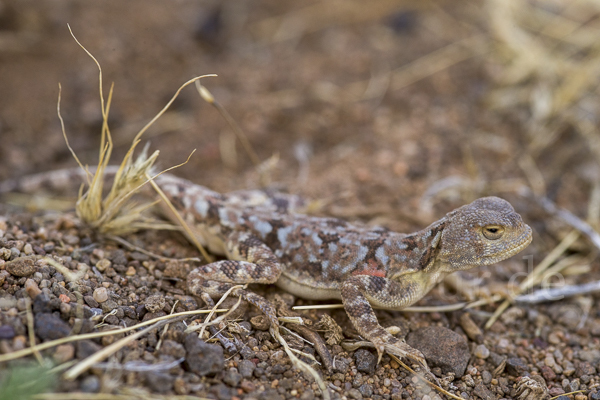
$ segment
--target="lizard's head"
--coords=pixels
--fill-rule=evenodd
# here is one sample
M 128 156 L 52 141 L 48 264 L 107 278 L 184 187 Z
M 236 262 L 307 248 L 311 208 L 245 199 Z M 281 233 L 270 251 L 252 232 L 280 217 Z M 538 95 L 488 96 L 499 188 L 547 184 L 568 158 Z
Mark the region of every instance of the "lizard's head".
M 484 197 L 457 209 L 447 215 L 447 223 L 442 232 L 439 257 L 447 271 L 452 271 L 468 269 L 475 266 L 493 264 L 517 254 L 528 246 L 532 240 L 532 230 L 522 219 L 509 202 L 497 197 Z

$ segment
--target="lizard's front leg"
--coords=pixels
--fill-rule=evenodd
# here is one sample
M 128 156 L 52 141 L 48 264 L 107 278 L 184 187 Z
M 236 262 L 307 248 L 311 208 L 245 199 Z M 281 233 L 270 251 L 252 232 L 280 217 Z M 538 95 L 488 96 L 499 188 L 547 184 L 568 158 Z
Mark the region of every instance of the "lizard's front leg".
M 228 260 L 219 261 L 204 265 L 195 269 L 188 275 L 187 282 L 188 291 L 195 295 L 200 297 L 209 305 L 214 305 L 212 299 L 219 298 L 234 285 L 238 284 L 257 283 L 267 284 L 276 282 L 282 271 L 281 265 L 271 250 L 258 238 L 249 233 L 234 231 L 228 235 L 225 244 Z M 274 307 L 262 297 L 246 290 L 238 289 L 234 294 L 241 295 L 243 299 L 249 302 L 261 310 L 269 320 L 272 329 L 278 329 L 278 321 Z
M 388 332 L 379 324 L 374 312 L 372 306 L 387 309 L 398 309 L 410 305 L 420 297 L 421 287 L 418 282 L 408 279 L 400 282 L 377 276 L 363 275 L 357 275 L 349 278 L 342 284 L 341 295 L 344 307 L 353 325 L 362 337 L 370 341 L 375 345 L 380 361 L 385 351 L 400 357 L 407 357 L 426 367 L 428 367 L 421 352 L 409 346 L 402 340 L 395 337 Z

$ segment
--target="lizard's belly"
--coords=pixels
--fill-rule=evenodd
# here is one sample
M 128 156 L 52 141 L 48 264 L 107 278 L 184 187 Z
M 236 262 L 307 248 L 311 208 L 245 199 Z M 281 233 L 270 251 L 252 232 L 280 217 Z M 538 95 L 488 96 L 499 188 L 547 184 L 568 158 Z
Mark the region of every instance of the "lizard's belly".
M 284 270 L 280 277 L 276 283 L 277 286 L 294 295 L 305 299 L 314 300 L 337 299 L 341 299 L 339 288 L 337 284 L 333 285 L 330 287 L 320 286 L 315 282 L 304 282 L 291 275 L 288 275 Z

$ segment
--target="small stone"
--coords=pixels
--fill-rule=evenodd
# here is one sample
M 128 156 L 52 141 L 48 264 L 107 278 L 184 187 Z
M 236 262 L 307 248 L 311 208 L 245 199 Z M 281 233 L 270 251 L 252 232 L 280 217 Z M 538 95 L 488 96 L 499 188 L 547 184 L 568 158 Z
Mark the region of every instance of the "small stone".
M 93 298 L 96 302 L 101 303 L 105 303 L 108 299 L 108 290 L 103 287 L 99 287 L 94 290 L 93 294 Z
M 358 389 L 360 393 L 361 393 L 363 397 L 371 398 L 373 394 L 373 389 L 371 385 L 369 384 L 362 384 Z
M 486 385 L 488 385 L 492 382 L 493 378 L 493 377 L 489 371 L 485 370 L 481 372 L 482 382 Z
M 23 257 L 10 261 L 5 264 L 5 269 L 12 275 L 21 277 L 25 277 L 30 275 L 34 273 L 36 269 L 33 258 L 29 257 Z
M 481 382 L 475 386 L 473 390 L 473 393 L 478 396 L 483 400 L 495 400 L 496 396 Z
M 60 364 L 69 361 L 73 359 L 75 354 L 75 347 L 71 344 L 65 344 L 63 345 L 58 345 L 54 353 L 53 357 L 56 362 Z
M 78 359 L 84 359 L 101 350 L 102 348 L 100 345 L 90 340 L 82 340 L 76 342 L 76 354 Z
M 238 367 L 239 371 L 243 378 L 251 378 L 256 366 L 251 360 L 247 359 L 243 360 L 241 360 L 238 365 Z
M 166 305 L 166 301 L 163 295 L 160 295 L 156 294 L 158 295 L 153 295 L 148 297 L 144 303 L 145 307 L 149 312 L 154 313 L 158 312 L 164 309 Z
M 477 345 L 474 351 L 474 355 L 478 358 L 482 359 L 486 359 L 489 357 L 490 353 L 489 349 L 483 344 Z
M 551 367 L 545 365 L 541 367 L 541 371 L 542 375 L 546 381 L 552 381 L 556 379 L 556 374 L 552 369 Z
M 186 351 L 186 358 L 184 364 L 187 369 L 200 376 L 213 375 L 219 372 L 223 369 L 224 363 L 223 349 L 220 346 L 208 344 L 199 339 L 195 333 L 191 333 L 186 336 L 184 344 Z
M 225 372 L 225 373 L 223 377 L 223 382 L 232 387 L 238 387 L 242 379 L 242 375 L 240 373 L 239 374 L 235 368 L 232 368 Z
M 99 308 L 99 303 L 91 296 L 87 295 L 83 297 L 83 298 L 86 304 L 92 308 Z
M 61 319 L 53 314 L 47 313 L 35 314 L 35 334 L 43 340 L 53 340 L 62 338 L 67 336 L 71 333 L 71 329 L 69 325 Z
M 506 370 L 510 375 L 517 376 L 523 376 L 529 372 L 529 368 L 525 362 L 521 359 L 517 357 L 507 359 L 506 364 Z
M 95 393 L 99 392 L 100 388 L 100 380 L 97 376 L 93 375 L 90 375 L 83 379 L 81 383 L 80 390 L 85 393 Z
M 110 267 L 112 263 L 111 262 L 109 259 L 103 258 L 96 263 L 96 267 L 100 272 L 104 272 L 106 269 Z
M 29 243 L 28 243 L 23 247 L 23 251 L 26 255 L 30 255 L 34 254 L 32 245 Z
M 27 279 L 24 286 L 26 291 L 28 295 L 31 299 L 35 299 L 41 292 L 41 290 L 35 280 L 31 279 Z
M 363 349 L 358 349 L 354 354 L 355 364 L 358 371 L 364 373 L 369 374 L 373 374 L 375 370 L 377 363 L 377 358 L 374 354 L 367 350 Z
M 354 399 L 361 400 L 363 397 L 360 391 L 356 389 L 353 388 L 349 390 L 348 389 L 347 394 L 349 398 Z
M 135 267 L 131 266 L 129 266 L 126 271 L 126 276 L 132 276 L 136 275 L 137 271 L 136 271 Z
M 165 340 L 162 345 L 160 349 L 160 354 L 167 355 L 174 357 L 175 359 L 179 359 L 185 357 L 186 352 L 183 345 L 173 340 Z
M 0 286 L 4 284 L 5 279 L 10 275 L 7 271 L 3 270 L 0 270 Z
M 172 390 L 175 378 L 169 374 L 164 372 L 152 371 L 145 374 L 145 380 L 147 385 L 151 388 L 153 392 L 162 393 L 166 393 Z
M 438 326 L 429 326 L 410 333 L 407 338 L 407 343 L 412 347 L 422 352 L 431 367 L 440 367 L 444 374 L 452 372 L 457 377 L 462 377 L 465 371 L 470 358 L 470 353 L 467 341 L 463 336 L 447 328 Z
M 254 391 L 256 387 L 255 386 L 252 382 L 245 380 L 241 382 L 240 387 L 244 392 L 249 393 Z
M 70 301 L 70 297 L 65 294 L 60 294 L 59 296 L 59 300 L 63 303 L 69 303 Z
M 13 327 L 9 325 L 0 325 L 0 340 L 5 340 L 12 339 L 16 335 L 15 331 Z

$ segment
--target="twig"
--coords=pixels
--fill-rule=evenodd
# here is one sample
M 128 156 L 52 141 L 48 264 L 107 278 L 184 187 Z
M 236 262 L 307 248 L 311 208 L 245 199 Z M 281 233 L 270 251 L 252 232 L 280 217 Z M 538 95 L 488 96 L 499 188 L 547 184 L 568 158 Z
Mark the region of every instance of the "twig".
M 548 288 L 542 289 L 530 294 L 517 296 L 514 301 L 518 303 L 523 303 L 534 304 L 549 301 L 554 301 L 564 299 L 562 298 L 592 293 L 600 292 L 600 281 L 597 281 L 579 285 L 569 285 L 550 289 Z
M 518 192 L 521 196 L 526 197 L 535 201 L 548 213 L 560 219 L 567 224 L 580 232 L 588 238 L 593 243 L 596 248 L 600 250 L 600 234 L 593 229 L 589 224 L 565 209 L 557 207 L 549 198 L 542 196 L 536 196 L 528 187 L 521 187 Z

